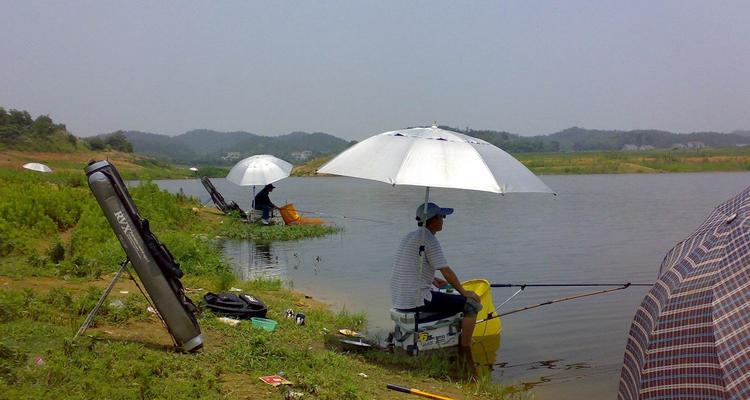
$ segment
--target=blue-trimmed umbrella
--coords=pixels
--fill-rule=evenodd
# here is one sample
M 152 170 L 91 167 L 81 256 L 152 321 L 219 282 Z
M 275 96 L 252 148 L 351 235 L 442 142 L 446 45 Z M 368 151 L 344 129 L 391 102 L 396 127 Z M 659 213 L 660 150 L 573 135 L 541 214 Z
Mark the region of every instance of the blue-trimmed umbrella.
M 630 329 L 621 373 L 618 399 L 750 399 L 750 186 L 737 196 L 717 207 L 697 231 L 670 250 L 662 262 L 659 278 L 638 309 Z

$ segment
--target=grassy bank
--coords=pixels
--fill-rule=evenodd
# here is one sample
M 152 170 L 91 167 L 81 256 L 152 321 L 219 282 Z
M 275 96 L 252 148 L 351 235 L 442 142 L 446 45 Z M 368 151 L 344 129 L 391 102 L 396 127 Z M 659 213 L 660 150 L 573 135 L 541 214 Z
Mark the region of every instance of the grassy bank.
M 147 398 L 182 399 L 186 398 L 283 399 L 283 391 L 264 384 L 257 377 L 283 372 L 294 385 L 290 389 L 310 399 L 401 399 L 404 395 L 386 390 L 385 383 L 397 383 L 460 398 L 502 398 L 511 393 L 482 379 L 470 382 L 454 379 L 446 358 L 424 358 L 405 360 L 382 354 L 350 354 L 325 346 L 325 335 L 340 328 L 361 329 L 366 323 L 364 315 L 336 312 L 301 294 L 283 289 L 278 281 L 237 282 L 211 239 L 235 223 L 226 217 L 201 210 L 194 199 L 161 191 L 156 185 L 146 182 L 130 191 L 143 216 L 151 220 L 151 228 L 170 249 L 186 274 L 183 281 L 193 299 L 198 301 L 204 293 L 238 287 L 264 300 L 269 306 L 269 317 L 280 323 L 273 333 L 253 328 L 246 321 L 234 328 L 223 324 L 206 310 L 199 316 L 206 344 L 198 354 L 175 354 L 165 330 L 150 312 L 132 281 L 123 278 L 99 314 L 91 331 L 73 344 L 70 340 L 125 255 L 86 185 L 82 171 L 41 174 L 0 168 L 0 391 L 9 398 Z M 282 316 L 288 307 L 306 314 L 306 325 L 300 327 Z
M 334 155 L 329 155 L 316 158 L 307 162 L 307 163 L 301 165 L 295 166 L 292 172 L 292 176 L 315 176 L 317 170 L 334 157 Z
M 536 174 L 598 174 L 621 173 L 661 173 L 750 171 L 750 146 L 743 147 L 670 150 L 655 150 L 643 151 L 556 153 L 520 153 L 515 155 L 519 160 Z
M 195 178 L 198 174 L 189 170 L 186 166 L 174 166 L 142 155 L 112 151 L 102 151 L 98 152 L 85 150 L 72 151 L 64 153 L 54 152 L 35 152 L 8 150 L 0 151 L 0 168 L 22 171 L 22 165 L 29 162 L 39 162 L 50 166 L 56 172 L 76 175 L 80 175 L 89 160 L 108 160 L 114 163 L 124 179 L 170 179 Z
M 707 172 L 750 171 L 750 146 L 743 147 L 669 150 L 555 153 L 518 153 L 513 155 L 536 174 L 552 175 L 561 174 L 597 174 Z M 115 163 L 125 179 L 193 179 L 199 176 L 225 177 L 230 168 L 205 166 L 194 172 L 190 171 L 188 166 L 174 166 L 146 157 L 130 153 L 81 151 L 69 153 L 54 153 L 3 151 L 0 155 L 0 168 L 21 169 L 21 165 L 28 162 L 41 162 L 48 165 L 56 171 L 78 173 L 89 159 L 109 159 Z M 330 155 L 318 158 L 293 168 L 292 176 L 316 176 L 315 172 L 334 156 Z
M 195 354 L 180 354 L 172 352 L 170 340 L 156 318 L 145 310 L 147 305 L 131 282 L 125 281 L 119 284 L 87 334 L 73 343 L 70 339 L 87 312 L 94 304 L 107 280 L 73 282 L 56 279 L 0 278 L 0 303 L 3 307 L 0 319 L 0 390 L 10 398 L 150 398 L 183 399 L 188 398 L 283 399 L 283 389 L 296 391 L 311 399 L 400 399 L 403 395 L 385 390 L 385 383 L 396 383 L 459 398 L 496 398 L 511 397 L 510 391 L 490 384 L 486 381 L 466 382 L 452 380 L 449 359 L 419 358 L 403 364 L 396 363 L 397 359 L 365 354 L 352 354 L 325 348 L 323 336 L 340 328 L 358 329 L 365 323 L 362 315 L 331 311 L 313 300 L 280 288 L 279 282 L 232 282 L 270 305 L 269 317 L 280 322 L 275 331 L 269 332 L 253 327 L 246 321 L 235 327 L 225 325 L 205 310 L 199 319 L 205 340 L 205 348 Z M 277 389 L 263 384 L 258 377 L 280 373 L 293 383 L 292 387 Z M 306 325 L 298 326 L 281 315 L 287 307 L 306 314 Z M 211 281 L 198 276 L 192 276 L 184 281 L 188 287 L 213 290 Z

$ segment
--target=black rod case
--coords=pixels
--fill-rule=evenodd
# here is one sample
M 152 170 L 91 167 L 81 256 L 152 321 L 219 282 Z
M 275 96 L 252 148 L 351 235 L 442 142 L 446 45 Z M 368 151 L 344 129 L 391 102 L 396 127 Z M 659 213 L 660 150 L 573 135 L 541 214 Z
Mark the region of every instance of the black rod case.
M 92 161 L 85 170 L 88 178 L 88 184 L 122 246 L 126 254 L 178 348 L 183 351 L 195 351 L 202 347 L 203 341 L 199 325 L 194 315 L 196 307 L 186 295 L 179 279 L 184 275 L 166 247 L 162 244 L 150 230 L 148 220 L 142 219 L 125 185 L 115 167 L 107 161 Z

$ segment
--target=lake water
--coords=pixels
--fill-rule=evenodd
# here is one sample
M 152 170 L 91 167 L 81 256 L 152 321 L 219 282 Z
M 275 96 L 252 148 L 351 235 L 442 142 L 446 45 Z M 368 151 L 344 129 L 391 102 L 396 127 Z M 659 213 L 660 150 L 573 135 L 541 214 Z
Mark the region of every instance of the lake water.
M 574 282 L 654 282 L 664 254 L 676 243 L 697 228 L 715 206 L 750 185 L 750 173 L 707 173 L 699 174 L 593 175 L 541 177 L 559 196 L 536 194 L 497 195 L 479 192 L 431 189 L 431 200 L 442 206 L 455 208 L 455 213 L 446 219 L 443 231 L 438 234 L 447 258 L 461 280 L 484 277 L 492 282 L 545 283 Z M 261 245 L 249 242 L 223 241 L 225 252 L 241 277 L 272 276 L 283 278 L 291 287 L 331 304 L 333 308 L 367 312 L 370 332 L 383 332 L 392 327 L 387 312 L 390 307 L 389 281 L 392 259 L 401 237 L 415 227 L 414 210 L 424 198 L 424 188 L 390 186 L 377 182 L 335 177 L 289 178 L 279 182 L 271 197 L 278 204 L 293 202 L 297 208 L 351 218 L 326 218 L 344 227 L 343 233 L 324 238 Z M 615 398 L 625 342 L 631 319 L 648 288 L 629 289 L 543 307 L 503 317 L 502 344 L 495 357 L 492 378 L 505 384 L 520 384 L 530 387 L 536 399 Z M 584 288 L 529 288 L 501 308 L 499 312 L 588 291 Z M 186 193 L 210 203 L 210 198 L 198 180 L 157 181 L 162 188 Z M 224 197 L 248 209 L 251 196 L 247 188 L 240 188 L 222 179 L 212 180 Z M 494 304 L 498 305 L 512 294 L 515 289 L 493 289 Z

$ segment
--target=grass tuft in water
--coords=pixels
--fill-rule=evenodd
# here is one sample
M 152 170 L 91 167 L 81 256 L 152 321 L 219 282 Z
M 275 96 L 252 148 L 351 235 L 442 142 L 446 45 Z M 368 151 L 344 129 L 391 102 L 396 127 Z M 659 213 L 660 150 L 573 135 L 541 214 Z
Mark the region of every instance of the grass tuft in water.
M 341 232 L 344 228 L 334 225 L 264 225 L 256 223 L 246 223 L 236 219 L 226 219 L 219 231 L 220 235 L 233 239 L 241 240 L 264 241 L 285 241 L 319 237 L 330 235 Z

